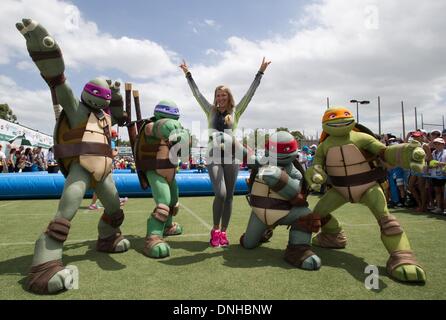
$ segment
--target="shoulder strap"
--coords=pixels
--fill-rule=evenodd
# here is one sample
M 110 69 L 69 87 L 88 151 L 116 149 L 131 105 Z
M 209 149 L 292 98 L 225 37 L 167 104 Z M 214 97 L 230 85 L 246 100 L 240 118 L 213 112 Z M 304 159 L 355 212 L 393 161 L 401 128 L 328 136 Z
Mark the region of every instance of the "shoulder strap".
M 301 173 L 302 177 L 302 183 L 301 194 L 302 192 L 305 196 L 305 197 L 307 196 L 309 192 L 309 188 L 305 178 L 305 171 L 300 163 L 296 158 L 293 162 L 293 164 L 297 170 Z
M 254 183 L 255 179 L 256 176 L 259 170 L 260 169 L 256 166 L 252 169 L 251 170 L 248 182 L 248 189 L 249 193 L 251 193 L 252 187 Z

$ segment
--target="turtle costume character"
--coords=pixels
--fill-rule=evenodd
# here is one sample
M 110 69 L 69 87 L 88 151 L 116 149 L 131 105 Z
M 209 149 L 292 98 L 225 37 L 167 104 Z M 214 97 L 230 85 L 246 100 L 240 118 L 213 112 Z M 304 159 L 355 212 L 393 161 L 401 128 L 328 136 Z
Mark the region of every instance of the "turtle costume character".
M 407 236 L 395 216 L 389 214 L 385 196 L 378 182 L 385 177 L 386 173 L 380 160 L 390 166 L 396 166 L 421 172 L 424 165 L 425 154 L 419 143 L 415 141 L 386 147 L 368 130 L 364 126 L 357 125 L 351 111 L 342 107 L 334 107 L 326 110 L 322 119 L 323 133 L 315 156 L 314 163 L 305 173 L 305 177 L 312 188 L 316 190 L 327 181 L 333 186 L 318 202 L 312 212 L 321 216 L 321 232 L 313 238 L 313 244 L 324 248 L 345 248 L 347 241 L 345 234 L 339 222 L 330 214 L 347 202 L 364 204 L 372 211 L 380 228 L 382 241 L 390 256 L 387 262 L 387 272 L 392 278 L 405 282 L 426 282 L 426 276 L 423 268 L 419 265 L 411 248 Z
M 27 278 L 26 285 L 27 290 L 40 294 L 54 293 L 71 288 L 77 279 L 77 272 L 74 266 L 64 266 L 62 262 L 63 243 L 68 237 L 71 223 L 84 197 L 86 190 L 90 187 L 94 188 L 104 207 L 104 212 L 99 221 L 96 250 L 111 253 L 128 251 L 130 242 L 121 235 L 120 227 L 124 219 L 124 214 L 121 208 L 118 193 L 111 175 L 112 165 L 112 151 L 110 145 L 111 126 L 116 122 L 122 122 L 124 118 L 122 98 L 119 91 L 119 83 L 97 78 L 86 84 L 81 95 L 80 101 L 75 97 L 64 76 L 65 67 L 61 51 L 58 45 L 43 27 L 34 20 L 24 19 L 15 25 L 25 38 L 28 51 L 44 79 L 50 87 L 55 112 L 61 107 L 63 111 L 55 113 L 57 121 L 54 137 L 54 154 L 66 179 L 56 215 L 36 242 L 32 265 Z M 109 107 L 111 115 L 103 111 Z
M 137 170 L 143 173 L 138 175 L 140 179 L 147 179 L 140 185 L 150 185 L 152 193 L 156 206 L 147 221 L 147 231 L 144 252 L 146 256 L 153 258 L 162 258 L 170 256 L 170 247 L 163 237 L 178 235 L 182 233 L 182 226 L 172 220 L 177 215 L 179 208 L 178 198 L 179 192 L 175 177 L 178 165 L 178 152 L 182 146 L 188 148 L 189 144 L 189 133 L 184 129 L 178 120 L 180 116 L 179 110 L 174 101 L 162 100 L 155 106 L 154 117 L 144 122 L 140 128 L 135 145 L 135 162 Z
M 246 231 L 241 237 L 240 243 L 244 248 L 251 249 L 270 239 L 272 230 L 278 225 L 290 226 L 289 239 L 285 254 L 285 260 L 293 266 L 308 270 L 318 270 L 321 265 L 321 260 L 311 249 L 311 240 L 312 232 L 318 232 L 320 227 L 320 218 L 309 209 L 306 199 L 307 193 L 306 184 L 303 177 L 304 171 L 296 159 L 298 151 L 298 144 L 294 137 L 288 132 L 280 131 L 271 135 L 265 147 L 268 163 L 252 170 L 249 182 L 251 190 L 248 198 L 252 210 Z M 267 162 L 262 160 L 257 163 Z

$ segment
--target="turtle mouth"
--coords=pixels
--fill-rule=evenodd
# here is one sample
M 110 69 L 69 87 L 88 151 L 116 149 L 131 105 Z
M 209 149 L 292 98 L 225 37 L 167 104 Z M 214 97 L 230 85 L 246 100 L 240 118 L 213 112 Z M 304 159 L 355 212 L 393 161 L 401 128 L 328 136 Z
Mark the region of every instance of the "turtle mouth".
M 350 121 L 346 121 L 334 123 L 327 123 L 327 126 L 334 127 L 344 127 L 348 126 L 353 123 L 354 120 L 348 120 Z
M 284 163 L 284 162 L 286 163 L 293 159 L 293 157 L 294 157 L 296 156 L 289 155 L 288 156 L 284 156 L 280 157 L 276 156 L 277 162 L 280 163 Z
M 94 102 L 90 100 L 88 100 L 88 102 L 90 105 L 91 106 L 97 108 L 102 108 L 102 106 L 97 104 L 97 103 Z

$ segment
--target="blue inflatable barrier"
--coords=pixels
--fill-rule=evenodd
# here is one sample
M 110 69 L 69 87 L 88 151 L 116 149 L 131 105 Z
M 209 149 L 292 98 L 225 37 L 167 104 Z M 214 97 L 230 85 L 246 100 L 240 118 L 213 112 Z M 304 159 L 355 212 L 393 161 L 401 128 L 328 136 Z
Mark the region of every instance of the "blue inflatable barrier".
M 62 193 L 65 180 L 64 176 L 60 173 L 54 174 L 49 174 L 45 172 L 31 172 L 27 173 L 16 173 L 0 174 L 0 200 L 23 199 L 43 199 L 60 198 Z M 180 196 L 209 196 L 214 194 L 212 190 L 211 182 L 207 173 L 197 173 L 193 171 L 181 171 L 177 174 L 176 179 L 179 189 Z M 141 189 L 137 175 L 129 173 L 122 173 L 116 174 L 114 171 L 113 176 L 120 196 L 133 197 L 147 197 L 151 196 L 151 192 L 150 188 L 146 190 Z M 248 171 L 240 171 L 236 183 L 235 194 L 247 194 L 248 190 L 246 180 L 249 176 Z M 87 197 L 92 195 L 92 189 L 86 192 Z

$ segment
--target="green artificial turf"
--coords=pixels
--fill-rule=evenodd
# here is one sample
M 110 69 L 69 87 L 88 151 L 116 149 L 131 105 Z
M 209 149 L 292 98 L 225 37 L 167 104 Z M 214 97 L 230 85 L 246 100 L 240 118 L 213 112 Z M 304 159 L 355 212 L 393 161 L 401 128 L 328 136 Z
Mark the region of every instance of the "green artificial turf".
M 142 253 L 147 217 L 154 207 L 153 199 L 130 199 L 125 206 L 126 219 L 121 229 L 131 242 L 132 248 L 124 254 L 108 254 L 95 252 L 96 225 L 102 211 L 87 211 L 88 200 L 84 200 L 83 205 L 72 222 L 69 238 L 64 247 L 64 263 L 77 265 L 80 275 L 79 289 L 44 297 L 26 292 L 23 287 L 24 279 L 32 260 L 34 242 L 54 215 L 58 204 L 58 200 L 38 200 L 0 201 L 0 299 L 337 299 L 446 299 L 446 249 L 446 219 L 428 214 L 418 214 L 402 209 L 392 211 L 397 217 L 406 231 L 419 261 L 425 268 L 428 280 L 425 285 L 412 285 L 395 282 L 386 275 L 385 266 L 388 255 L 380 240 L 379 228 L 370 211 L 362 205 L 347 204 L 336 211 L 335 215 L 343 222 L 349 241 L 347 248 L 343 250 L 314 249 L 322 260 L 322 268 L 318 271 L 305 271 L 291 267 L 282 259 L 288 238 L 288 231 L 285 226 L 277 228 L 271 241 L 253 250 L 243 249 L 239 244 L 239 239 L 246 227 L 250 211 L 244 196 L 235 196 L 233 214 L 228 232 L 231 244 L 228 249 L 212 248 L 208 245 L 212 216 L 212 197 L 195 197 L 181 198 L 182 207 L 176 221 L 184 225 L 184 235 L 167 238 L 171 247 L 171 256 L 165 259 L 156 260 L 145 257 Z M 363 282 L 368 275 L 363 272 L 368 264 L 379 266 L 380 277 L 378 290 L 367 290 Z M 318 198 L 311 196 L 309 206 L 313 208 Z

